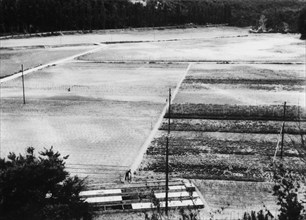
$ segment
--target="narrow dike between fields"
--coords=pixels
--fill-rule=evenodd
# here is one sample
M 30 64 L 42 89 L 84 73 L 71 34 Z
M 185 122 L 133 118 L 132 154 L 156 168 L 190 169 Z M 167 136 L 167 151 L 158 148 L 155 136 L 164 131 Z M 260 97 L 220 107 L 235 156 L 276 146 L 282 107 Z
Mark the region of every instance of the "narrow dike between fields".
M 158 130 L 162 123 L 164 116 L 166 113 L 168 109 L 168 102 L 167 102 L 164 107 L 161 113 L 159 118 L 150 134 L 142 146 L 136 158 L 130 168 L 133 174 L 136 171 L 142 161 L 143 157 L 149 146 L 153 140 Z M 189 63 L 189 64 L 183 75 L 177 85 L 174 91 L 172 92 L 171 101 L 172 102 L 175 98 L 178 92 L 181 85 L 189 71 L 192 65 L 192 63 Z
M 28 69 L 23 72 L 23 75 L 27 75 L 27 74 L 31 73 L 53 66 L 75 59 L 79 57 L 87 54 L 96 52 L 102 49 L 105 45 L 99 44 L 100 46 L 91 50 L 76 54 L 77 55 L 70 56 L 56 61 L 50 62 L 46 64 L 41 65 Z M 17 72 L 19 73 L 16 73 L 0 79 L 0 83 L 6 82 L 17 78 L 22 76 L 22 72 Z

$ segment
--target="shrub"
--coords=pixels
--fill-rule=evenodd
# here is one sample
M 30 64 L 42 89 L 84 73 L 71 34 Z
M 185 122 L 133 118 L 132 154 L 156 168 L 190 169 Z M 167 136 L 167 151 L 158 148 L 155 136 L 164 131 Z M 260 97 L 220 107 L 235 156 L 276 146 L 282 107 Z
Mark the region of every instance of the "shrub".
M 6 159 L 0 158 L 0 220 L 16 219 L 17 220 L 22 219 L 26 220 L 29 219 L 34 220 L 49 219 L 56 220 L 65 219 L 69 220 L 82 218 L 87 219 L 91 218 L 88 205 L 79 196 L 80 191 L 84 190 L 85 186 L 85 182 L 76 176 L 72 177 L 65 170 L 65 160 L 68 156 L 62 158 L 58 152 L 54 152 L 52 148 L 39 153 L 38 158 L 34 154 L 34 148 L 28 147 L 25 155 L 17 155 L 11 152 Z

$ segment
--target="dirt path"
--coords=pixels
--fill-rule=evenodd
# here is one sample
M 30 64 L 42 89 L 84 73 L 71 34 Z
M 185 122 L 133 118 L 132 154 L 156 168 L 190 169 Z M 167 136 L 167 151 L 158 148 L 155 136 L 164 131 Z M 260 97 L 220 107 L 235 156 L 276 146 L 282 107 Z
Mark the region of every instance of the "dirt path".
M 24 75 L 35 72 L 39 70 L 60 64 L 72 60 L 76 58 L 87 54 L 96 52 L 102 49 L 102 48 L 106 46 L 102 44 L 97 44 L 99 45 L 97 48 L 71 56 L 55 61 L 45 64 L 32 68 L 28 69 L 23 72 Z M 6 82 L 22 76 L 22 72 L 21 72 L 14 74 L 4 78 L 0 79 L 0 83 Z

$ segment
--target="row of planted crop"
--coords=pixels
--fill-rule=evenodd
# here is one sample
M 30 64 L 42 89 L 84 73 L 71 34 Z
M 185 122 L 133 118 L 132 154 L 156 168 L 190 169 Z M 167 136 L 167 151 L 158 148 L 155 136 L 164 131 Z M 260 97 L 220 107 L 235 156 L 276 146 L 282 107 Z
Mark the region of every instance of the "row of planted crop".
M 283 123 L 282 121 L 274 121 L 252 120 L 233 120 L 197 119 L 179 119 L 175 118 L 170 120 L 170 131 L 191 131 L 214 132 L 220 132 L 243 133 L 252 133 L 275 134 L 279 134 L 281 130 Z M 306 134 L 306 122 L 297 122 L 289 121 L 285 122 L 284 129 L 285 133 L 290 134 Z M 160 127 L 160 130 L 167 130 L 169 125 L 167 119 L 164 119 Z
M 285 111 L 285 118 L 284 115 L 284 105 L 232 105 L 224 104 L 226 105 L 210 104 L 195 104 L 191 103 L 179 104 L 171 104 L 170 118 L 182 118 L 205 119 L 224 119 L 229 120 L 233 119 L 242 120 L 281 120 L 293 121 L 306 120 L 306 110 L 298 106 L 294 105 L 286 106 Z M 165 115 L 166 118 L 170 117 L 168 111 Z
M 229 179 L 251 179 L 255 180 L 262 179 L 262 180 L 271 178 L 271 174 L 273 170 L 272 158 L 270 156 L 254 155 L 233 155 L 211 154 L 198 154 L 200 155 L 169 156 L 169 171 L 172 177 L 187 178 Z M 139 170 L 143 172 L 153 171 L 156 174 L 165 172 L 165 161 L 160 155 L 152 156 L 147 155 Z M 302 174 L 306 172 L 305 163 L 300 160 L 300 158 L 296 157 L 290 158 L 286 157 L 282 159 L 283 164 L 290 170 L 293 170 Z
M 297 85 L 305 85 L 305 80 L 301 79 L 302 78 L 294 79 L 244 79 L 224 78 L 218 78 L 220 79 L 212 78 L 198 79 L 192 78 L 188 78 L 184 80 L 184 84 L 192 84 L 196 83 L 205 84 L 247 84 L 256 85 L 260 84 L 275 85 L 288 85 L 292 86 Z
M 214 154 L 221 154 L 228 155 L 232 154 L 241 155 L 255 155 L 274 156 L 277 144 L 277 138 L 267 141 L 255 140 L 227 140 L 216 138 L 192 138 L 186 139 L 182 137 L 176 136 L 171 136 L 168 140 L 169 151 L 169 155 L 177 155 L 175 156 L 185 155 Z M 153 140 L 146 153 L 148 155 L 161 155 L 159 156 L 165 155 L 166 143 L 166 137 L 159 137 Z M 298 157 L 299 155 L 298 151 L 292 145 L 290 139 L 286 138 L 284 142 L 283 152 L 283 156 L 292 157 Z M 278 150 L 276 155 L 279 156 L 282 151 Z M 298 140 L 299 137 L 295 136 L 294 139 Z

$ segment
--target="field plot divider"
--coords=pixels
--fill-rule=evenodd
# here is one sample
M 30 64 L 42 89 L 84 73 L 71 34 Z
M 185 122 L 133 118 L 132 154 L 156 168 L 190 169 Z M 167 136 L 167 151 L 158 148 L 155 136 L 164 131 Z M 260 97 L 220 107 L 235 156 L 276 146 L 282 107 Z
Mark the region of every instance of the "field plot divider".
M 106 45 L 99 44 L 98 48 L 97 48 L 87 51 L 81 53 L 68 57 L 55 61 L 45 64 L 35 67 L 29 69 L 24 71 L 23 73 L 21 72 L 19 72 L 17 73 L 4 78 L 0 79 L 0 83 L 6 82 L 17 78 L 23 75 L 26 75 L 33 72 L 56 65 L 69 61 L 81 56 L 85 55 L 89 53 L 93 53 L 98 51 L 102 49 Z
M 150 134 L 142 146 L 138 154 L 130 168 L 132 173 L 133 173 L 136 171 L 140 164 L 143 158 L 144 154 L 152 141 L 158 130 L 158 129 L 160 126 L 168 108 L 168 103 L 166 103 L 160 116 L 158 120 Z M 185 72 L 180 80 L 177 85 L 172 95 L 171 102 L 175 99 L 175 97 L 177 94 L 182 83 L 190 69 L 192 65 L 190 62 Z

